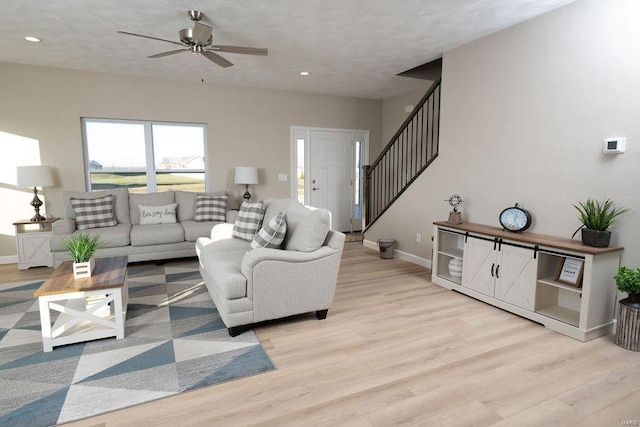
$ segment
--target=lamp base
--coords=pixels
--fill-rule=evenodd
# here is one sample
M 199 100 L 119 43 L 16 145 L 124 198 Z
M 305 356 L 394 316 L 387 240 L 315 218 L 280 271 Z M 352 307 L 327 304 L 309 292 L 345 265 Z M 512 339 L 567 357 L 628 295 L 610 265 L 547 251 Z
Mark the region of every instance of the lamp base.
M 34 197 L 32 201 L 31 200 L 30 205 L 34 207 L 35 211 L 35 216 L 30 219 L 30 221 L 35 222 L 43 221 L 47 219 L 46 218 L 40 214 L 39 210 L 43 203 L 38 197 L 37 191 L 38 193 L 38 191 L 36 187 L 33 188 L 34 193 Z
M 244 200 L 249 201 L 251 197 L 251 195 L 248 190 L 248 184 L 246 184 L 245 191 L 244 196 L 243 194 L 243 199 L 246 199 Z
M 45 221 L 46 219 L 47 218 L 39 214 L 39 211 L 35 216 L 30 219 L 31 222 L 36 222 Z

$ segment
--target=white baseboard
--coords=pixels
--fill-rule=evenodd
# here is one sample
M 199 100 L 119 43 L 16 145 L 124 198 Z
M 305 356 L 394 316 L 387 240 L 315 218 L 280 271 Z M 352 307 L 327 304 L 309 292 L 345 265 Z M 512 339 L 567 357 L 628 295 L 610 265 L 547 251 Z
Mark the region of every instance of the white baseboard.
M 18 263 L 18 259 L 17 255 L 13 255 L 15 256 L 8 256 L 0 257 L 0 264 L 16 264 Z
M 430 269 L 432 265 L 430 260 L 423 258 L 417 256 L 406 252 L 395 249 L 395 257 L 421 266 Z M 377 243 L 365 239 L 363 242 L 363 246 L 378 251 L 379 249 Z

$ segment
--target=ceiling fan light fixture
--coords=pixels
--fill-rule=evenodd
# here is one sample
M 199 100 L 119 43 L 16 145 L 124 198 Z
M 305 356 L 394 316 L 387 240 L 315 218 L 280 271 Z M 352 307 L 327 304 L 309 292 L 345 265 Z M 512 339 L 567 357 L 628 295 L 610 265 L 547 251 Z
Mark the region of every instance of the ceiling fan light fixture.
M 38 38 L 33 36 L 26 36 L 25 39 L 26 40 L 30 42 L 37 43 L 41 42 L 41 39 Z
M 187 28 L 179 31 L 179 41 L 170 40 L 142 34 L 133 33 L 125 31 L 117 31 L 117 33 L 168 43 L 179 46 L 181 48 L 148 56 L 148 58 L 161 58 L 184 52 L 191 52 L 194 54 L 200 54 L 208 60 L 223 68 L 233 66 L 233 63 L 215 52 L 265 56 L 269 54 L 267 48 L 259 48 L 242 46 L 224 45 L 213 45 L 213 28 L 209 25 L 199 22 L 205 15 L 200 12 L 192 10 L 187 12 L 190 19 L 195 22 L 193 28 Z
M 192 29 L 188 28 L 179 31 L 179 37 L 181 42 L 185 44 L 191 44 L 193 40 L 192 33 Z

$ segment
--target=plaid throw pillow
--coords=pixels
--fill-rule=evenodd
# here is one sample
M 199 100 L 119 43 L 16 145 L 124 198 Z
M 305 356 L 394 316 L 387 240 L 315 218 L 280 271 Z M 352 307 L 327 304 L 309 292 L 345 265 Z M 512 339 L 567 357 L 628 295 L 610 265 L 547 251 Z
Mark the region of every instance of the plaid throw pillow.
M 70 202 L 72 206 L 76 219 L 76 225 L 79 230 L 115 226 L 117 223 L 114 217 L 113 204 L 114 195 L 108 195 L 103 197 L 92 199 L 88 199 L 70 198 Z
M 226 219 L 226 211 L 228 196 L 228 194 L 212 196 L 204 194 L 196 194 L 196 209 L 195 220 L 196 222 L 211 221 L 220 221 L 224 222 Z
M 251 241 L 260 227 L 264 213 L 264 206 L 262 201 L 254 203 L 243 202 L 241 206 L 232 230 L 232 237 L 240 238 L 244 240 Z
M 283 213 L 281 212 L 274 217 L 264 226 L 260 229 L 253 239 L 250 245 L 252 249 L 261 248 L 280 248 L 280 246 L 284 240 L 286 232 L 286 224 Z

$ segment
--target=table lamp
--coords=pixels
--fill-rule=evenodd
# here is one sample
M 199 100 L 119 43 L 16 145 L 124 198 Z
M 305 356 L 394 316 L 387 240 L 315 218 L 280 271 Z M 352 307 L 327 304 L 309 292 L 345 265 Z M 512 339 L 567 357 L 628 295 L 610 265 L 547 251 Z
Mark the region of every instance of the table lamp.
M 235 168 L 235 183 L 245 185 L 245 192 L 243 198 L 248 201 L 250 200 L 251 196 L 248 189 L 250 184 L 258 184 L 258 176 L 256 167 L 249 167 L 241 166 Z
M 30 204 L 35 208 L 35 215 L 30 221 L 44 221 L 46 218 L 40 214 L 39 210 L 43 203 L 38 197 L 38 192 L 37 187 L 41 187 L 54 186 L 53 177 L 49 166 L 39 165 L 33 166 L 17 166 L 17 187 L 33 187 L 34 197 Z

